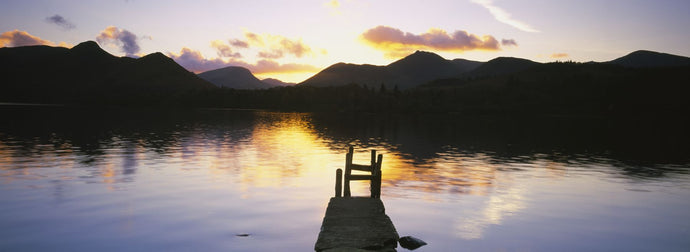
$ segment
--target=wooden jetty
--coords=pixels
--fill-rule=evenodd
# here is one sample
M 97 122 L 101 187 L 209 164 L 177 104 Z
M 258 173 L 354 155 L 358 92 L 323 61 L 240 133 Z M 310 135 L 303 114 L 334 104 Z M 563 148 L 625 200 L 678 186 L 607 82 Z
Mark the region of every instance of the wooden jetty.
M 393 223 L 385 213 L 385 207 L 380 199 L 382 155 L 376 156 L 376 152 L 372 149 L 370 165 L 352 164 L 353 150 L 351 146 L 346 156 L 345 175 L 341 169 L 336 170 L 336 180 L 335 197 L 330 199 L 317 241 L 315 245 L 315 251 L 326 251 L 330 252 L 343 251 L 395 251 L 399 237 Z M 353 180 L 370 180 L 370 197 L 352 197 L 349 183 Z M 352 174 L 352 170 L 364 171 L 370 173 L 365 175 Z

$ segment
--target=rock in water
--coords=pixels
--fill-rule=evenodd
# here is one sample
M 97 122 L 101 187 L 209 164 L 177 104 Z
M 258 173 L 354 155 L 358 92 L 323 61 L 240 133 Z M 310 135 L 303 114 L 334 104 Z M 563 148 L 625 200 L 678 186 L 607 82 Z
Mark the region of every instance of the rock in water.
M 404 236 L 399 239 L 399 242 L 400 246 L 406 249 L 413 250 L 418 248 L 424 245 L 427 245 L 427 243 L 420 239 L 414 237 L 408 236 Z

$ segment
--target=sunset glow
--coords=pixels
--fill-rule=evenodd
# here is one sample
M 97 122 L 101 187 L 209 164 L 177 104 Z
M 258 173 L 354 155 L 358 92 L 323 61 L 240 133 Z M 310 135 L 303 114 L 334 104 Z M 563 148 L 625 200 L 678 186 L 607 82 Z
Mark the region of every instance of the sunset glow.
M 686 56 L 690 55 L 690 48 L 685 45 L 690 36 L 686 29 L 690 19 L 686 12 L 690 7 L 688 1 L 506 1 L 494 0 L 436 1 L 432 4 L 416 1 L 327 0 L 278 3 L 270 1 L 237 2 L 233 1 L 212 1 L 201 3 L 181 1 L 89 1 L 77 4 L 53 1 L 11 1 L 4 1 L 0 13 L 0 46 L 9 47 L 32 45 L 71 46 L 87 40 L 97 41 L 108 52 L 117 56 L 138 57 L 157 52 L 167 55 L 189 70 L 197 73 L 227 66 L 243 66 L 261 78 L 276 78 L 289 82 L 300 82 L 327 67 L 338 62 L 386 65 L 416 50 L 432 51 L 448 59 L 460 58 L 482 61 L 504 56 L 523 58 L 541 62 L 566 59 L 577 61 L 608 61 L 640 49 L 659 51 Z

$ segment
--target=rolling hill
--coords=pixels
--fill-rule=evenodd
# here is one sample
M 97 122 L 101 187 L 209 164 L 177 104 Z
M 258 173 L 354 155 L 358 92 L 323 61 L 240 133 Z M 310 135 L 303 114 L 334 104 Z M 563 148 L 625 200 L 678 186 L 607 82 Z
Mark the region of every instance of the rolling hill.
M 628 67 L 638 68 L 651 67 L 669 67 L 686 66 L 690 66 L 690 58 L 681 56 L 664 53 L 650 51 L 644 50 L 638 50 L 619 58 L 606 62 L 606 63 Z
M 279 87 L 292 86 L 296 84 L 294 83 L 290 83 L 284 82 L 280 80 L 272 78 L 265 78 L 267 79 L 263 79 L 262 82 L 266 83 L 272 86 L 273 87 Z
M 525 59 L 510 57 L 498 57 L 487 62 L 483 63 L 471 71 L 464 74 L 464 76 L 477 77 L 497 76 L 519 72 L 523 71 L 532 67 L 541 64 L 536 62 Z
M 310 78 L 298 84 L 300 86 L 326 87 L 331 86 L 341 86 L 351 84 L 358 84 L 368 86 L 378 86 L 396 77 L 385 68 L 386 67 L 365 64 L 361 65 L 356 64 L 338 63 L 326 68 Z
M 443 78 L 453 77 L 469 71 L 479 66 L 480 62 L 459 59 L 457 60 L 447 60 L 433 53 L 421 51 L 418 51 L 386 66 L 380 66 L 364 64 L 363 65 L 340 63 L 332 65 L 298 85 L 319 87 L 334 86 L 339 86 L 356 83 L 357 84 L 377 88 L 382 85 L 389 88 L 409 89 L 436 79 Z
M 282 88 L 268 88 L 287 85 L 275 79 L 259 80 L 247 69 L 239 67 L 222 68 L 196 75 L 188 71 L 161 53 L 153 53 L 140 58 L 116 57 L 105 52 L 94 42 L 88 41 L 69 49 L 60 47 L 36 46 L 0 48 L 0 102 L 52 103 L 114 106 L 164 106 L 175 105 L 190 106 L 337 111 L 393 111 L 423 113 L 445 112 L 460 113 L 540 113 L 573 114 L 686 114 L 690 110 L 689 85 L 690 58 L 649 51 L 637 51 L 608 62 L 575 63 L 571 62 L 539 63 L 519 58 L 501 57 L 485 62 L 472 61 L 461 59 L 447 60 L 433 53 L 419 51 L 386 66 L 338 63 L 330 66 L 302 83 Z M 218 86 L 231 88 L 218 88 L 201 77 L 213 82 Z M 382 84 L 387 89 L 378 89 Z
M 102 50 L 95 41 L 86 41 L 70 49 L 61 47 L 39 46 L 32 46 L 9 48 L 0 48 L 0 74 L 5 79 L 0 86 L 0 99 L 7 101 L 44 103 L 74 103 L 132 105 L 138 104 L 177 103 L 176 99 L 179 95 L 194 91 L 212 89 L 213 85 L 199 78 L 176 63 L 171 59 L 160 53 L 153 53 L 137 59 L 125 57 L 116 57 Z
M 232 66 L 208 71 L 198 74 L 199 77 L 219 87 L 239 89 L 265 89 L 275 86 L 268 83 L 263 82 L 255 77 L 248 69 L 241 67 Z

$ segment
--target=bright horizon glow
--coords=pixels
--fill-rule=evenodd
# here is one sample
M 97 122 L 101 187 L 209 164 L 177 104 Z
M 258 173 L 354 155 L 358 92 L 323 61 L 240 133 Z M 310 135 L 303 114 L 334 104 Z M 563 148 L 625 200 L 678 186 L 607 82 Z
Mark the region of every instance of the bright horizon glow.
M 232 65 L 249 68 L 258 78 L 275 78 L 288 82 L 301 82 L 327 67 L 338 62 L 361 64 L 386 65 L 401 58 L 411 50 L 431 51 L 447 59 L 461 58 L 470 60 L 485 61 L 504 56 L 524 58 L 539 62 L 559 60 L 588 61 L 608 61 L 636 50 L 651 50 L 690 57 L 690 33 L 686 32 L 690 17 L 686 12 L 690 7 L 689 1 L 593 1 L 561 1 L 443 0 L 432 4 L 415 1 L 320 0 L 277 3 L 265 0 L 242 2 L 212 0 L 201 4 L 183 1 L 87 1 L 78 3 L 43 0 L 31 1 L 7 0 L 0 11 L 0 46 L 14 46 L 30 44 L 45 44 L 69 47 L 88 40 L 98 41 L 103 49 L 116 56 L 139 56 L 160 52 L 171 57 L 190 71 L 199 72 Z M 380 43 L 373 44 L 362 40 L 363 35 L 379 27 L 391 28 L 377 30 L 378 42 L 398 42 L 395 52 Z M 461 47 L 470 44 L 471 34 L 509 44 Z M 467 33 L 466 39 L 458 35 Z

